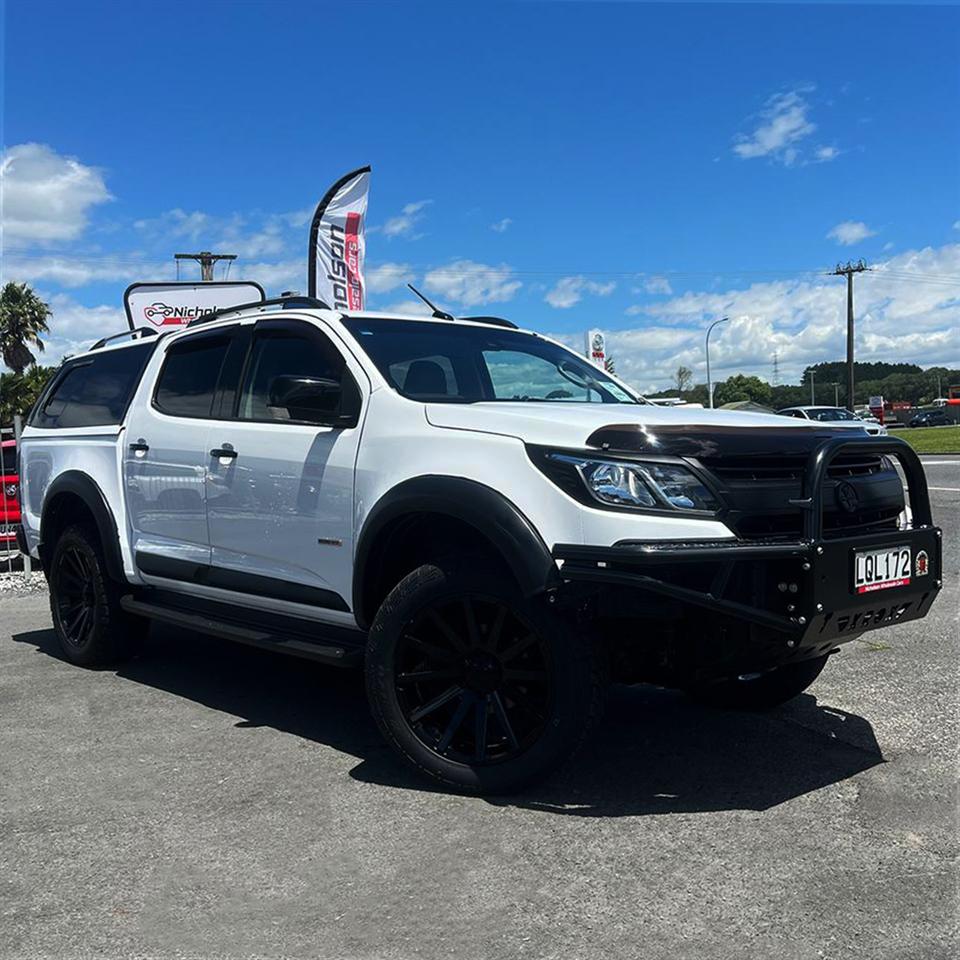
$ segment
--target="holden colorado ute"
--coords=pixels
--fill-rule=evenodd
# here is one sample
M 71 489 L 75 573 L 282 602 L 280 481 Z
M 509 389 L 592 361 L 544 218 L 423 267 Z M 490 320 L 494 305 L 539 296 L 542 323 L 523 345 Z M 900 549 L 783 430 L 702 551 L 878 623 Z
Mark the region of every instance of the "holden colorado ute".
M 364 665 L 370 708 L 386 740 L 417 770 L 451 787 L 482 792 L 510 791 L 543 776 L 572 754 L 597 721 L 608 682 L 645 682 L 680 689 L 695 699 L 730 708 L 766 709 L 796 696 L 814 680 L 838 648 L 861 634 L 925 617 L 941 586 L 941 534 L 933 523 L 922 466 L 906 443 L 824 423 L 768 415 L 658 407 L 558 343 L 497 318 L 410 317 L 336 311 L 300 296 L 221 311 L 171 332 L 135 331 L 101 342 L 64 363 L 36 404 L 19 445 L 23 548 L 40 561 L 49 583 L 53 623 L 66 658 L 88 667 L 129 655 L 152 619 L 337 666 Z

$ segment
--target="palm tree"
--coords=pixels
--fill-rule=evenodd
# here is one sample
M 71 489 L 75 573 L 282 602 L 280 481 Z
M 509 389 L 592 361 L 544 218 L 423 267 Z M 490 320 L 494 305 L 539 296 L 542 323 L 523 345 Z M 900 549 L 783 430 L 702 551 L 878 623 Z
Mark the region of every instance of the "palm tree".
M 45 347 L 39 335 L 48 333 L 47 318 L 52 314 L 48 304 L 44 302 L 24 283 L 7 282 L 0 293 L 0 356 L 7 367 L 19 375 L 36 360 L 28 345 L 32 343 L 41 353 Z

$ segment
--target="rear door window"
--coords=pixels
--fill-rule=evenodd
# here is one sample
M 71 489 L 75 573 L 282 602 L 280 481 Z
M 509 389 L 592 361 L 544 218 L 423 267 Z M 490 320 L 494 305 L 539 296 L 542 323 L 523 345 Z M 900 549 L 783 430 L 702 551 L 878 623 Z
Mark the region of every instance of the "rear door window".
M 154 406 L 163 413 L 173 416 L 196 418 L 210 418 L 219 379 L 233 334 L 233 329 L 202 334 L 177 341 L 169 349 L 155 389 Z
M 30 418 L 30 425 L 42 428 L 86 427 L 119 424 L 122 420 L 148 360 L 154 351 L 154 342 L 85 356 L 75 361 L 69 361 L 62 369 Z

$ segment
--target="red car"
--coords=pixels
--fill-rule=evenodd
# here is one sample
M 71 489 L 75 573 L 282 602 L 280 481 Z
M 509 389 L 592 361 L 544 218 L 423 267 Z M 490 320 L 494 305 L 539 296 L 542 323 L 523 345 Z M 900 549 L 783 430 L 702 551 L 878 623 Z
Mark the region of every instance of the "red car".
M 19 482 L 16 463 L 16 440 L 5 440 L 0 443 L 0 551 L 16 549 L 16 527 L 20 523 Z

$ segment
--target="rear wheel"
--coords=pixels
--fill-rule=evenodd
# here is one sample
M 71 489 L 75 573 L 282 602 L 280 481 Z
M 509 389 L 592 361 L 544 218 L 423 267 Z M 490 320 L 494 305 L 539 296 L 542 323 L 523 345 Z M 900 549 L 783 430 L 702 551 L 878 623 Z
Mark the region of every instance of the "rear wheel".
M 124 659 L 133 653 L 147 628 L 147 622 L 129 615 L 120 607 L 121 588 L 108 578 L 99 539 L 95 530 L 87 525 L 75 525 L 66 529 L 59 538 L 54 549 L 49 572 L 49 592 L 53 624 L 64 655 L 72 662 L 85 666 L 99 666 Z
M 546 775 L 577 750 L 600 711 L 602 687 L 591 645 L 550 613 L 544 601 L 524 599 L 508 577 L 483 568 L 461 569 L 446 563 L 420 566 L 393 589 L 379 611 L 369 634 L 366 663 L 368 694 L 375 719 L 387 740 L 416 768 L 436 780 L 461 789 L 486 793 L 509 792 Z
M 785 665 L 760 674 L 749 674 L 688 688 L 687 693 L 696 701 L 707 705 L 725 708 L 757 711 L 771 709 L 793 699 L 809 687 L 819 675 L 827 662 L 828 655 Z

